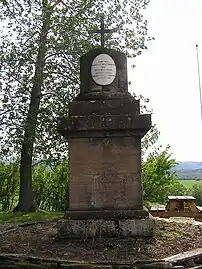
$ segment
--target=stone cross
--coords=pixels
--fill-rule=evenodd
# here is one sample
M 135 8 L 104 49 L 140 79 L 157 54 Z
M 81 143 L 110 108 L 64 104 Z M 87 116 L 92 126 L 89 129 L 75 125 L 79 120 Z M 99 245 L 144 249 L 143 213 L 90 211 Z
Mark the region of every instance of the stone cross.
M 92 30 L 88 31 L 89 34 L 96 33 L 101 35 L 101 47 L 104 48 L 105 44 L 105 34 L 108 33 L 112 33 L 117 31 L 117 29 L 105 29 L 104 19 L 104 15 L 103 17 L 102 15 L 100 25 L 100 30 Z

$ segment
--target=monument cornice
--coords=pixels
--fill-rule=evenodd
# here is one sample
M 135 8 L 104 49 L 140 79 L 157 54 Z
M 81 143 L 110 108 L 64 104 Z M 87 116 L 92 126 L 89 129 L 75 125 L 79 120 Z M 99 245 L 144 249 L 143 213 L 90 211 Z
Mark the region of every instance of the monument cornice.
M 127 132 L 131 135 L 130 133 L 134 131 L 138 133 L 139 136 L 140 132 L 142 136 L 148 132 L 151 127 L 151 114 L 137 115 L 125 115 L 105 115 L 83 116 L 72 116 L 66 119 L 61 119 L 61 124 L 60 124 L 63 134 L 66 138 L 71 137 L 76 135 L 76 132 L 83 132 L 81 131 L 94 132 L 100 131 L 103 133 L 113 131 L 120 131 L 124 132 L 127 137 Z

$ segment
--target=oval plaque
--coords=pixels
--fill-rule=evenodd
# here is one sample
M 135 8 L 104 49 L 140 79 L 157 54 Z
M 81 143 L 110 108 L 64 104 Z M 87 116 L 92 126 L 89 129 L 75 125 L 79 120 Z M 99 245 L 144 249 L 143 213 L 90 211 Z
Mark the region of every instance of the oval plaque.
M 91 69 L 91 73 L 92 77 L 96 84 L 101 85 L 107 85 L 111 84 L 114 80 L 116 76 L 116 66 L 114 60 L 107 54 L 98 54 L 100 55 L 96 56 L 92 63 Z

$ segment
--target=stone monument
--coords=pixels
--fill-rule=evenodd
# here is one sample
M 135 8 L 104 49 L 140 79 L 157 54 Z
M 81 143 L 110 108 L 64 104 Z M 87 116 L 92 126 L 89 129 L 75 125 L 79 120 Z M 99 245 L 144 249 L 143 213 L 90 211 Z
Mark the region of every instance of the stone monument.
M 64 237 L 72 237 L 76 238 L 100 236 L 104 237 L 119 236 L 152 236 L 155 229 L 154 221 L 147 211 L 143 206 L 143 195 L 141 179 L 141 140 L 151 127 L 151 114 L 140 114 L 140 103 L 128 91 L 127 68 L 127 58 L 124 53 L 104 47 L 104 24 L 102 19 L 101 25 L 102 47 L 91 50 L 80 59 L 80 93 L 69 105 L 69 117 L 60 119 L 58 123 L 58 131 L 68 140 L 69 164 L 69 208 L 65 215 L 65 219 L 59 222 L 59 236 Z

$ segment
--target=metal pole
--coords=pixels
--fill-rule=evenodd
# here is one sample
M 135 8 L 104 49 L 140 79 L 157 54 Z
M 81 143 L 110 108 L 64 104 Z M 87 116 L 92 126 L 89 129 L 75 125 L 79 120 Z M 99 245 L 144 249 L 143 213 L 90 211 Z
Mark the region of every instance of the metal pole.
M 198 45 L 196 45 L 196 49 L 197 59 L 198 75 L 199 90 L 200 95 L 200 99 L 201 113 L 201 120 L 202 118 L 202 99 L 201 86 L 200 71 L 199 60 L 198 49 Z

